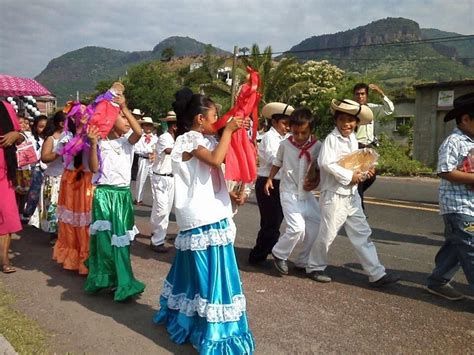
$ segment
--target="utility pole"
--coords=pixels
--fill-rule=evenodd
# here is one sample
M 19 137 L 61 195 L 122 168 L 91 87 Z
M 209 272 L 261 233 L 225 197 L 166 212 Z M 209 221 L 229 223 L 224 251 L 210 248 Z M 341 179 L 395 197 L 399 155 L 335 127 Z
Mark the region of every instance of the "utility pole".
M 232 76 L 231 95 L 231 107 L 233 107 L 234 106 L 236 85 L 235 84 L 236 72 L 237 60 L 238 46 L 234 46 L 233 60 L 232 71 Z

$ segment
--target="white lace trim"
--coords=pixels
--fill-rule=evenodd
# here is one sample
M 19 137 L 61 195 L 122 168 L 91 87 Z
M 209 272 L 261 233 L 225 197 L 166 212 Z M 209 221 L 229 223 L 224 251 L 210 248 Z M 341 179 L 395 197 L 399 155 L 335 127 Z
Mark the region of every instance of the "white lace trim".
M 96 234 L 97 231 L 100 231 L 111 230 L 112 228 L 111 222 L 107 220 L 97 220 L 92 224 L 91 224 L 89 229 L 90 235 L 92 235 Z
M 132 229 L 133 230 L 128 230 L 125 235 L 119 236 L 113 235 L 111 241 L 111 245 L 113 246 L 120 247 L 124 247 L 130 245 L 130 242 L 134 240 L 135 237 L 139 232 L 138 228 L 134 225 Z
M 192 230 L 183 233 L 179 233 L 175 241 L 175 248 L 182 251 L 189 250 L 195 251 L 202 250 L 206 250 L 210 246 L 217 246 L 226 245 L 234 242 L 235 238 L 235 229 L 232 228 L 232 225 L 230 225 L 225 229 L 211 229 L 202 233 L 198 234 L 192 234 Z
M 185 152 L 190 152 L 194 150 L 199 146 L 208 147 L 209 144 L 206 141 L 206 140 L 202 134 L 196 131 L 189 131 L 184 134 L 179 136 L 176 140 L 175 144 L 170 156 L 173 161 L 182 162 L 182 154 Z
M 184 293 L 176 295 L 172 295 L 172 285 L 165 280 L 164 282 L 161 296 L 168 300 L 167 305 L 169 309 L 177 310 L 189 317 L 193 317 L 196 313 L 201 317 L 206 318 L 207 322 L 219 322 L 219 323 L 239 321 L 246 309 L 246 299 L 244 295 L 236 295 L 232 297 L 232 304 L 210 304 L 208 300 L 201 298 L 197 293 L 193 299 L 188 299 Z
M 65 208 L 64 206 L 58 206 L 57 211 L 58 222 L 59 221 L 78 227 L 88 226 L 91 222 L 91 212 L 74 212 Z
M 125 234 L 120 236 L 112 235 L 111 242 L 112 246 L 120 247 L 124 247 L 130 245 L 130 242 L 134 240 L 135 236 L 140 233 L 138 229 L 135 224 L 132 229 L 125 232 Z M 97 231 L 104 231 L 112 229 L 112 225 L 110 221 L 106 220 L 96 220 L 90 227 L 90 235 L 95 235 Z

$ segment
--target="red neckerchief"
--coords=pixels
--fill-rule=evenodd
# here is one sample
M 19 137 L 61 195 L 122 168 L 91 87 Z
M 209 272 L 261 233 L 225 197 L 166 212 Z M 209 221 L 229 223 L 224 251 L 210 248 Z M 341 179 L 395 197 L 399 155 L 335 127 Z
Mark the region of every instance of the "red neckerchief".
M 317 139 L 313 136 L 311 136 L 309 140 L 301 146 L 298 146 L 294 141 L 293 136 L 290 136 L 288 139 L 290 143 L 300 150 L 299 157 L 300 160 L 302 156 L 305 156 L 310 164 L 311 160 L 311 156 L 309 152 L 309 150 L 317 141 Z
M 145 143 L 148 144 L 151 142 L 151 134 L 146 134 L 145 137 Z

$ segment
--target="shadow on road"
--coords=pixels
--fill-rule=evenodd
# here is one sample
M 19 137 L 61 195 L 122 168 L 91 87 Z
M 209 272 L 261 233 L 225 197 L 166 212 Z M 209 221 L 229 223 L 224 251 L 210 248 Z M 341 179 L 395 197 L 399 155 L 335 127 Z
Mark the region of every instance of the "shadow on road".
M 466 299 L 461 301 L 450 301 L 428 293 L 425 288 L 428 273 L 405 270 L 391 269 L 386 271 L 402 278 L 399 283 L 383 288 L 374 288 L 369 285 L 367 278 L 363 272 L 360 264 L 350 263 L 346 263 L 341 268 L 334 267 L 328 270 L 331 276 L 334 276 L 335 282 L 366 288 L 378 292 L 382 292 L 420 301 L 428 303 L 458 312 L 465 312 L 474 313 L 474 304 L 473 300 Z M 469 297 L 474 297 L 474 295 L 466 284 L 462 284 L 454 282 L 452 286 Z
M 397 233 L 382 229 L 372 228 L 372 234 L 370 238 L 375 241 L 379 243 L 391 245 L 397 245 L 403 243 L 410 243 L 424 245 L 435 246 L 439 246 L 439 247 L 443 244 L 443 240 L 434 239 L 426 236 L 403 234 Z M 338 234 L 347 237 L 347 235 L 343 227 Z
M 136 300 L 130 300 L 123 302 L 113 302 L 113 293 L 105 290 L 93 295 L 85 293 L 83 289 L 85 277 L 73 271 L 64 270 L 61 265 L 52 260 L 52 248 L 49 244 L 49 238 L 47 234 L 31 227 L 25 226 L 23 231 L 17 233 L 21 238 L 13 242 L 14 257 L 12 261 L 17 268 L 28 270 L 36 270 L 48 276 L 47 287 L 55 287 L 59 286 L 65 289 L 61 296 L 61 300 L 65 301 L 76 302 L 93 312 L 109 317 L 135 332 L 144 336 L 170 352 L 178 354 L 195 354 L 195 351 L 190 344 L 184 345 L 178 345 L 170 341 L 168 333 L 164 326 L 157 326 L 152 323 L 152 317 L 156 311 L 152 306 L 141 303 Z M 147 247 L 140 239 L 132 247 L 132 254 L 141 258 L 156 258 L 156 254 Z M 163 254 L 163 261 L 171 262 L 174 253 Z
M 329 265 L 326 270 L 329 275 L 333 278 L 333 282 L 344 284 L 367 289 L 376 292 L 382 292 L 428 303 L 458 312 L 465 312 L 474 313 L 474 301 L 468 299 L 461 301 L 454 302 L 429 294 L 424 288 L 429 273 L 393 269 L 388 271 L 400 277 L 401 281 L 399 283 L 383 288 L 375 288 L 369 285 L 368 278 L 363 272 L 360 264 L 351 263 L 347 263 L 340 267 Z M 257 265 L 250 265 L 247 260 L 251 248 L 246 248 L 236 247 L 235 250 L 239 265 L 239 270 L 250 273 L 259 273 L 278 278 L 287 277 L 306 278 L 305 272 L 295 270 L 293 262 L 289 261 L 289 275 L 285 276 L 281 276 L 275 269 L 271 255 L 265 262 Z M 453 285 L 456 289 L 470 297 L 474 296 L 467 285 L 453 282 Z

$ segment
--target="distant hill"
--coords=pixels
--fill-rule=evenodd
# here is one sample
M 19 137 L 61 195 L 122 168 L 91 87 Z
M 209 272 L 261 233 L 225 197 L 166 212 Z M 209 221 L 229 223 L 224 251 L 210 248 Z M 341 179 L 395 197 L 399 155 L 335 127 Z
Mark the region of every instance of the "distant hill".
M 467 78 L 474 78 L 474 69 L 470 61 L 458 59 L 465 56 L 474 57 L 474 41 L 456 41 L 436 43 L 423 43 L 423 40 L 441 37 L 460 36 L 457 34 L 431 29 L 422 30 L 415 21 L 402 18 L 386 18 L 347 31 L 310 37 L 292 47 L 286 54 L 291 54 L 302 60 L 319 60 L 326 59 L 350 73 L 363 74 L 368 73 L 391 86 L 411 85 L 414 81 L 427 80 L 457 80 Z M 413 42 L 421 40 L 421 44 L 403 45 L 402 42 Z M 393 45 L 383 45 L 388 43 L 396 43 Z
M 449 41 L 432 43 L 423 41 L 435 38 L 454 37 L 460 34 L 433 29 L 421 29 L 415 21 L 402 18 L 386 18 L 346 31 L 309 37 L 293 47 L 285 54 L 293 54 L 303 61 L 313 59 L 319 60 L 326 59 L 343 69 L 349 74 L 362 75 L 368 74 L 383 83 L 385 88 L 401 88 L 412 85 L 415 81 L 456 80 L 474 77 L 474 60 L 468 58 L 474 58 L 474 39 L 459 41 Z M 36 79 L 57 95 L 59 105 L 76 96 L 76 90 L 85 93 L 93 92 L 96 85 L 100 80 L 115 78 L 125 75 L 128 68 L 143 62 L 163 59 L 162 52 L 171 48 L 174 56 L 178 58 L 203 55 L 207 45 L 192 38 L 174 36 L 161 41 L 150 51 L 128 52 L 98 47 L 85 47 L 65 54 L 52 60 Z M 228 51 L 213 47 L 217 55 L 232 55 Z M 402 42 L 421 42 L 410 46 Z
M 175 56 L 187 56 L 200 55 L 204 54 L 205 50 L 206 44 L 203 43 L 189 37 L 182 37 L 175 36 L 167 38 L 158 44 L 153 48 L 153 55 L 157 58 L 161 58 L 161 52 L 167 48 L 172 48 Z M 217 55 L 231 55 L 231 53 L 218 48 L 214 48 L 214 53 Z
M 440 54 L 454 58 L 466 65 L 474 66 L 474 39 L 467 39 L 469 40 L 457 41 L 448 41 L 437 44 L 432 44 L 434 49 L 438 51 Z M 447 32 L 436 29 L 430 29 L 421 29 L 422 38 L 425 39 L 442 38 L 459 36 L 460 34 L 451 32 Z
M 96 85 L 99 81 L 124 76 L 128 68 L 143 62 L 161 59 L 163 49 L 172 48 L 175 56 L 188 56 L 204 54 L 207 45 L 188 37 L 174 37 L 167 38 L 155 46 L 152 51 L 145 51 L 129 52 L 99 47 L 88 46 L 65 54 L 50 61 L 47 66 L 35 79 L 41 83 L 57 96 L 59 105 L 64 104 L 67 100 L 76 99 L 76 90 L 83 94 L 93 92 Z M 217 55 L 230 55 L 230 53 L 218 48 L 212 47 Z

